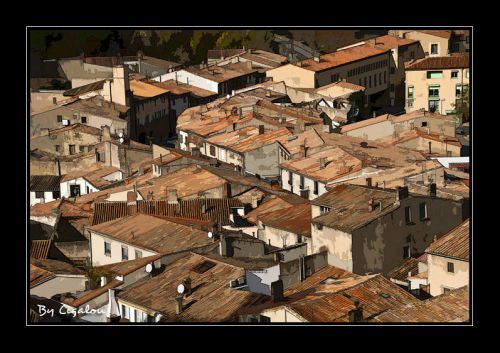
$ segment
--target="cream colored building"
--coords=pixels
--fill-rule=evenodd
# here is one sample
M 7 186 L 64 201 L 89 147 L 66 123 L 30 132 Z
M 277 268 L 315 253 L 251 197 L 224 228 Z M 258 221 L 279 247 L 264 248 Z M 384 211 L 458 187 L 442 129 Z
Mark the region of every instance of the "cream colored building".
M 452 35 L 452 31 L 448 30 L 394 30 L 389 32 L 389 34 L 397 36 L 401 38 L 407 39 L 411 39 L 416 40 L 420 42 L 426 56 L 447 56 L 450 52 L 450 40 Z
M 410 112 L 421 109 L 442 114 L 454 114 L 456 106 L 464 97 L 469 87 L 470 70 L 469 68 L 469 53 L 457 54 L 451 56 L 443 57 L 429 57 L 411 62 L 406 65 L 406 112 Z
M 470 228 L 468 219 L 447 234 L 435 241 L 426 249 L 427 259 L 427 275 L 430 294 L 434 296 L 446 293 L 447 291 L 465 286 L 469 284 L 469 270 L 470 266 L 469 259 L 469 236 Z

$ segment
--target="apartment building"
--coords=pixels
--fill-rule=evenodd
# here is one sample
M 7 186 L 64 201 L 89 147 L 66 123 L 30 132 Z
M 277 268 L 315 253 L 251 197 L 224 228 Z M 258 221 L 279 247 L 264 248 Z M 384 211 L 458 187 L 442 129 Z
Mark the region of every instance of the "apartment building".
M 466 98 L 468 94 L 470 74 L 470 62 L 468 53 L 458 53 L 450 56 L 442 57 L 429 57 L 409 62 L 406 66 L 406 111 L 411 112 L 415 110 L 422 109 L 441 114 L 454 114 L 457 105 Z

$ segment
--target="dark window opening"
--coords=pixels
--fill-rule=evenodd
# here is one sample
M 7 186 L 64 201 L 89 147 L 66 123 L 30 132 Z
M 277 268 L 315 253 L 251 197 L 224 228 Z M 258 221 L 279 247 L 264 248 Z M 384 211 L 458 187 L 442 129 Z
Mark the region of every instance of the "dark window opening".
M 454 263 L 450 262 L 447 262 L 447 271 L 450 273 L 454 273 Z
M 57 115 L 57 122 L 62 122 L 62 115 Z
M 197 273 L 201 274 L 216 266 L 216 263 L 209 261 L 203 261 L 192 268 L 191 270 Z
M 81 118 L 81 122 L 82 124 L 86 124 L 87 122 L 87 117 L 86 116 L 82 116 Z
M 412 222 L 411 208 L 412 207 L 409 206 L 405 207 L 405 218 L 406 224 L 411 224 Z
M 60 198 L 60 191 L 53 191 L 52 194 L 53 198 L 56 199 Z
M 319 186 L 317 181 L 314 181 L 314 191 L 313 191 L 315 195 L 318 195 L 319 191 L 318 190 Z
M 104 242 L 104 254 L 108 256 L 111 256 L 111 244 L 108 242 Z
M 35 191 L 35 197 L 38 199 L 44 198 L 44 192 L 42 191 Z

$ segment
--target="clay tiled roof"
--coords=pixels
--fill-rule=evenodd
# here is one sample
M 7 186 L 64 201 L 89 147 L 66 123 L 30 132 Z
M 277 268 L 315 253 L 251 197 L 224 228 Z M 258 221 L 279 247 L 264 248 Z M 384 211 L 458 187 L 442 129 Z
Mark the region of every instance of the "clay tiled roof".
M 30 191 L 60 191 L 60 184 L 61 176 L 49 175 L 30 175 Z
M 225 58 L 243 53 L 246 50 L 242 49 L 213 49 L 207 51 L 207 55 L 208 59 L 218 59 Z
M 155 255 L 136 259 L 127 261 L 123 261 L 107 265 L 101 266 L 102 269 L 108 272 L 118 275 L 124 276 L 129 274 L 133 272 L 142 267 L 144 267 L 148 264 L 157 260 L 162 257 L 162 254 Z
M 356 46 L 320 56 L 320 62 L 316 62 L 313 58 L 301 61 L 297 66 L 301 67 L 308 70 L 317 72 L 330 69 L 375 56 L 386 54 L 390 51 L 387 50 L 365 46 Z
M 287 209 L 293 206 L 293 204 L 289 203 L 282 199 L 274 195 L 256 208 L 245 215 L 245 218 L 252 223 L 256 223 L 259 216 L 267 214 L 267 213 L 279 210 Z
M 101 188 L 112 184 L 117 181 L 110 181 L 103 178 L 111 174 L 120 170 L 121 169 L 111 166 L 106 166 L 103 164 L 97 164 L 97 163 L 85 170 L 71 172 L 63 176 L 60 182 L 63 182 L 76 179 L 81 177 L 84 178 L 97 188 Z
M 369 39 L 365 41 L 366 45 L 367 45 L 386 50 L 393 49 L 403 46 L 413 44 L 419 42 L 416 40 L 405 38 L 401 38 L 396 36 L 390 35 L 384 35 L 375 38 Z
M 30 264 L 30 288 L 32 288 L 40 284 L 53 278 L 55 278 L 54 274 L 42 268 L 40 268 L 32 264 Z
M 113 220 L 122 217 L 134 215 L 138 213 L 163 216 L 180 217 L 207 221 L 210 220 L 217 224 L 224 225 L 230 224 L 229 217 L 231 207 L 243 207 L 243 204 L 237 199 L 226 199 L 228 198 L 218 199 L 209 198 L 203 199 L 180 200 L 178 204 L 168 204 L 167 200 L 137 201 L 136 205 L 127 205 L 127 202 L 98 202 L 94 203 L 94 212 L 92 221 L 92 225 L 95 225 Z M 206 213 L 202 213 L 202 206 L 206 203 Z
M 459 259 L 465 261 L 469 261 L 469 234 L 470 236 L 469 220 L 467 220 L 431 244 L 426 250 L 425 252 L 433 255 L 449 257 Z
M 89 84 L 74 88 L 68 90 L 63 93 L 64 96 L 76 96 L 83 95 L 83 94 L 95 91 L 102 90 L 105 82 L 107 80 L 100 80 L 102 81 L 93 82 Z
M 419 32 L 435 36 L 447 39 L 450 39 L 452 31 L 448 30 L 419 30 L 415 32 Z
M 266 213 L 257 217 L 264 225 L 296 234 L 309 237 L 311 236 L 311 206 L 307 203 L 295 206 Z
M 30 258 L 39 259 L 47 259 L 49 253 L 51 241 L 50 239 L 48 240 L 33 240 L 31 241 L 30 252 Z
M 373 220 L 374 220 L 397 208 L 396 201 L 396 195 L 394 191 L 384 191 L 379 189 L 344 184 L 335 187 L 330 191 L 311 201 L 312 204 L 320 206 L 325 205 L 331 207 L 331 211 L 317 217 L 313 218 L 312 222 L 324 225 L 334 229 L 339 229 L 343 231 L 350 232 Z M 369 201 L 373 198 L 376 207 L 371 211 L 368 209 Z M 382 202 L 382 210 L 380 211 L 378 206 L 378 202 Z
M 419 302 L 404 304 L 391 309 L 375 317 L 373 321 L 378 322 L 404 322 L 409 323 L 416 322 L 420 323 L 429 322 L 466 322 L 470 321 L 470 313 L 469 309 L 470 303 L 470 298 L 469 287 L 466 286 L 441 295 Z
M 174 80 L 169 80 L 161 82 L 147 82 L 156 86 L 167 90 L 174 94 L 179 95 L 189 93 L 196 97 L 204 98 L 218 95 L 218 93 L 210 91 L 191 85 L 184 83 L 178 83 Z
M 145 97 L 154 97 L 168 92 L 168 90 L 152 84 L 146 82 L 134 80 L 130 80 L 130 90 L 133 92 L 134 96 Z
M 102 295 L 108 292 L 109 289 L 115 288 L 123 284 L 123 282 L 118 280 L 112 280 L 112 281 L 101 287 L 86 292 L 82 295 L 75 299 L 69 299 L 63 300 L 64 303 L 69 305 L 75 308 L 77 308 Z
M 415 60 L 406 64 L 404 69 L 408 71 L 415 70 L 422 70 L 445 69 L 452 69 L 469 68 L 470 62 L 469 53 L 462 53 L 461 55 L 457 55 L 442 57 L 428 57 L 420 59 Z
M 196 254 L 190 253 L 166 266 L 162 273 L 151 278 L 145 278 L 126 288 L 117 295 L 118 299 L 147 308 L 154 312 L 162 313 L 163 321 L 208 322 L 237 321 L 237 310 L 247 306 L 262 296 L 246 291 L 229 288 L 229 282 L 245 275 L 244 269 Z M 175 299 L 178 294 L 175 288 L 188 276 L 191 280 L 192 293 L 184 297 L 182 313 L 176 315 L 176 303 Z M 204 271 L 195 269 L 207 261 L 212 267 Z
M 418 274 L 418 267 L 419 259 L 411 257 L 404 260 L 397 266 L 388 272 L 386 277 L 390 279 L 394 279 L 400 281 L 406 282 L 408 278 L 409 273 L 411 273 L 411 276 Z
M 286 137 L 291 135 L 288 129 L 284 128 L 272 131 L 267 131 L 262 134 L 259 134 L 259 129 L 253 126 L 249 126 L 230 132 L 218 135 L 208 139 L 207 142 L 216 145 L 238 152 L 243 153 L 274 143 L 277 141 L 286 141 Z
M 207 232 L 192 227 L 169 221 L 153 216 L 142 214 L 135 215 L 121 218 L 89 227 L 88 230 L 110 237 L 119 241 L 147 249 L 159 253 L 171 253 L 200 247 L 211 244 L 212 240 L 207 236 Z

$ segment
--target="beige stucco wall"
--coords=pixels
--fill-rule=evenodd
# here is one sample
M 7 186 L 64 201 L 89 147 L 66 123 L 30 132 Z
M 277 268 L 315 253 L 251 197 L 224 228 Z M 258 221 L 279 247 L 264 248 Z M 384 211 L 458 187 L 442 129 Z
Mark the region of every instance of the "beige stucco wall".
M 410 31 L 404 35 L 405 38 L 417 40 L 419 41 L 426 56 L 445 56 L 449 54 L 449 40 L 445 38 L 440 37 L 417 31 Z M 438 44 L 438 53 L 434 55 L 431 55 L 431 44 Z
M 30 113 L 38 111 L 54 106 L 53 98 L 56 98 L 56 102 L 60 103 L 59 102 L 68 98 L 63 96 L 63 91 L 50 91 L 46 92 L 30 92 Z
M 334 266 L 344 269 L 351 272 L 353 268 L 352 247 L 352 235 L 342 231 L 323 226 L 320 230 L 317 225 L 313 224 L 311 229 L 312 233 L 312 247 L 313 253 L 323 251 L 325 247 L 328 251 L 328 264 Z
M 314 82 L 315 74 L 313 71 L 307 70 L 291 64 L 288 64 L 283 66 L 273 69 L 266 71 L 266 77 L 271 78 L 275 82 L 284 81 L 287 86 L 299 88 L 315 88 L 315 80 Z
M 269 317 L 271 322 L 306 322 L 306 320 L 301 317 L 297 314 L 292 312 L 285 307 L 279 307 L 275 309 L 266 310 L 262 312 L 262 315 Z
M 71 130 L 61 133 L 35 137 L 30 140 L 30 149 L 37 149 L 60 155 L 69 155 L 70 153 L 69 145 L 75 145 L 75 153 L 80 153 L 80 147 L 89 147 L 89 146 L 100 142 L 102 136 L 98 136 L 77 131 Z M 60 150 L 58 153 L 55 148 L 56 144 L 60 146 Z M 88 153 L 88 150 L 84 151 Z
M 53 295 L 58 294 L 69 292 L 81 291 L 85 290 L 85 283 L 88 279 L 84 276 L 68 276 L 58 275 L 58 276 L 35 287 L 30 289 L 30 295 L 34 295 L 47 298 L 51 298 Z
M 427 255 L 428 273 L 428 282 L 430 286 L 430 294 L 434 296 L 439 295 L 444 293 L 444 288 L 451 289 L 456 289 L 469 284 L 469 262 L 444 257 L 430 254 Z M 454 273 L 449 273 L 447 270 L 447 263 L 450 262 L 454 264 Z
M 258 239 L 263 241 L 267 244 L 278 247 L 284 247 L 293 245 L 297 244 L 297 234 L 293 233 L 283 230 L 272 227 L 267 225 L 263 229 L 263 224 L 259 219 L 258 224 Z M 307 245 L 307 254 L 312 254 L 312 246 L 311 239 L 307 237 L 302 236 L 302 242 L 305 242 Z
M 455 102 L 458 97 L 456 95 L 456 84 L 470 85 L 467 76 L 468 69 L 451 69 L 449 70 L 428 70 L 431 71 L 443 71 L 443 78 L 439 78 L 427 79 L 427 70 L 416 70 L 406 71 L 406 112 L 410 112 L 421 109 L 429 110 L 429 95 L 429 86 L 434 85 L 439 85 L 439 95 L 440 101 L 438 113 L 445 114 L 455 110 Z M 409 86 L 414 86 L 413 101 L 413 106 L 409 107 L 408 88 Z M 451 79 L 451 71 L 458 71 L 458 77 Z
M 300 196 L 300 175 L 295 172 L 290 171 L 286 169 L 282 168 L 280 173 L 281 175 L 281 182 L 282 188 L 288 191 L 292 191 L 293 186 L 293 193 Z M 309 190 L 309 200 L 312 200 L 320 196 L 326 192 L 326 183 L 318 181 L 318 195 L 314 194 L 314 179 L 304 176 L 304 188 Z M 289 176 L 292 172 L 292 183 L 294 185 L 289 185 L 288 180 L 289 182 Z
M 449 156 L 460 156 L 460 146 L 453 145 L 445 142 L 446 141 L 438 141 L 419 137 L 414 139 L 397 144 L 397 146 L 411 149 L 424 152 L 428 152 L 429 148 L 429 142 L 431 142 L 431 152 L 446 156 L 450 153 L 452 154 Z
M 346 132 L 345 135 L 349 136 L 358 137 L 370 140 L 378 139 L 392 135 L 394 131 L 394 127 L 391 121 L 387 120 L 379 123 L 370 125 Z

